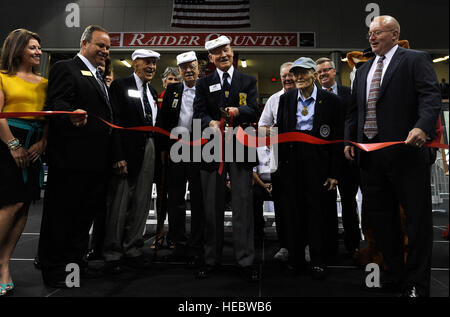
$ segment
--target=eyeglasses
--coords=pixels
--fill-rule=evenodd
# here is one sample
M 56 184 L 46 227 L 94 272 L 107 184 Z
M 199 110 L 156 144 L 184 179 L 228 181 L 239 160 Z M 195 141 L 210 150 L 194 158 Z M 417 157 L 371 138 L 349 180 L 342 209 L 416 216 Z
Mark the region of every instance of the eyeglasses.
M 326 73 L 333 69 L 332 67 L 328 67 L 330 68 L 325 68 L 322 70 L 317 71 L 317 72 L 319 75 L 323 73 Z
M 187 65 L 179 65 L 180 69 L 184 71 L 185 71 L 189 69 L 195 70 L 193 69 L 195 69 L 195 65 L 193 64 L 189 64 Z
M 394 29 L 389 29 L 391 30 L 381 30 L 377 31 L 369 32 L 366 34 L 366 38 L 369 39 L 372 35 L 376 37 L 380 36 L 383 32 L 387 32 L 394 31 Z

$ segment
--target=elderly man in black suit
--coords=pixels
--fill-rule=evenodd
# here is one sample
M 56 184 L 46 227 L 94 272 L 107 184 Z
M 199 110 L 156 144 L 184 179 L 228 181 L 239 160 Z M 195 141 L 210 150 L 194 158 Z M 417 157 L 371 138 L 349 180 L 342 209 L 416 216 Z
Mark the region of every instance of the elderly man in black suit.
M 253 162 L 245 149 L 242 162 L 238 162 L 237 158 L 244 153 L 238 153 L 239 148 L 234 145 L 233 157 L 225 162 L 226 152 L 220 159 L 223 169 L 220 174 L 220 163 L 216 161 L 208 163 L 204 161 L 201 172 L 201 178 L 206 221 L 205 240 L 205 265 L 198 271 L 198 278 L 206 278 L 221 262 L 224 234 L 224 209 L 225 183 L 227 172 L 230 176 L 231 180 L 233 228 L 233 238 L 236 260 L 240 271 L 245 278 L 254 281 L 259 279 L 259 272 L 254 265 L 255 252 L 254 247 L 254 231 L 252 199 L 252 167 L 256 165 L 256 150 Z M 215 131 L 213 143 L 219 135 L 221 117 L 233 117 L 232 123 L 229 119 L 230 128 L 240 126 L 244 128 L 257 120 L 259 111 L 257 100 L 256 78 L 240 72 L 234 68 L 233 63 L 234 54 L 228 37 L 221 36 L 216 39 L 206 42 L 205 47 L 209 54 L 209 59 L 216 67 L 216 71 L 209 75 L 198 80 L 196 86 L 196 93 L 194 103 L 194 118 L 201 119 L 201 129 L 209 128 Z M 236 144 L 234 136 L 232 145 Z
M 200 162 L 193 161 L 194 148 L 190 147 L 189 152 L 178 154 L 179 142 L 175 147 L 176 140 L 166 140 L 164 144 L 166 152 L 170 152 L 168 166 L 168 177 L 170 181 L 168 187 L 168 203 L 169 233 L 175 244 L 174 259 L 198 262 L 202 254 L 203 242 L 204 220 L 202 192 L 200 178 Z M 177 135 L 188 135 L 189 139 L 193 139 L 193 105 L 196 89 L 195 85 L 199 74 L 199 67 L 196 53 L 191 51 L 177 55 L 177 63 L 182 82 L 168 85 L 162 103 L 162 114 L 163 128 Z M 191 216 L 191 231 L 188 239 L 186 235 L 186 205 L 185 198 L 187 181 L 189 185 Z
M 326 275 L 326 257 L 327 253 L 326 244 L 326 229 L 323 225 L 327 218 L 328 192 L 335 189 L 339 175 L 341 164 L 340 157 L 342 153 L 338 144 L 320 145 L 296 142 L 287 142 L 279 145 L 279 168 L 280 178 L 285 189 L 282 194 L 282 200 L 291 202 L 288 216 L 287 235 L 289 258 L 288 272 L 295 274 L 306 268 L 304 245 L 309 244 L 311 263 L 311 271 L 313 279 L 323 279 Z M 297 89 L 290 90 L 280 97 L 277 121 L 278 133 L 299 132 L 326 140 L 337 140 L 342 138 L 343 130 L 343 124 L 340 119 L 341 103 L 339 97 L 331 93 L 316 87 L 314 83 L 317 75 L 315 62 L 307 57 L 301 57 L 294 62 L 290 70 L 293 74 Z
M 342 146 L 342 158 L 343 162 L 341 176 L 338 180 L 338 187 L 341 199 L 342 213 L 342 222 L 344 230 L 344 244 L 349 256 L 352 256 L 359 247 L 361 237 L 358 214 L 356 196 L 360 182 L 359 174 L 359 170 L 355 163 L 345 159 Z M 336 68 L 334 62 L 325 56 L 316 60 L 318 80 L 323 89 L 333 93 L 341 98 L 341 119 L 344 123 L 351 92 L 350 87 L 343 86 L 338 84 L 335 79 L 336 73 Z M 330 206 L 328 211 L 329 221 L 325 222 L 330 226 L 327 230 L 329 238 L 327 238 L 328 252 L 329 257 L 337 254 L 338 248 L 338 223 L 336 199 L 337 199 L 337 191 L 329 191 L 329 199 Z
M 115 174 L 112 179 L 108 202 L 106 222 L 106 233 L 103 254 L 107 265 L 105 270 L 118 274 L 121 270 L 121 264 L 134 268 L 146 268 L 151 264 L 144 255 L 142 249 L 143 242 L 142 237 L 150 207 L 155 163 L 155 137 L 153 132 L 147 132 L 120 130 L 114 130 L 114 136 L 113 161 Z M 132 55 L 132 64 L 134 71 L 131 76 L 115 80 L 112 84 L 110 89 L 111 99 L 117 124 L 124 127 L 143 126 L 159 126 L 157 99 L 157 91 L 149 84 L 155 75 L 157 61 L 160 57 L 159 53 L 145 49 L 136 49 Z
M 379 16 L 372 21 L 368 34 L 369 43 L 376 56 L 372 61 L 367 62 L 358 70 L 353 84 L 351 108 L 347 116 L 345 134 L 346 139 L 363 143 L 373 143 L 405 140 L 404 144 L 370 152 L 355 151 L 354 145 L 345 145 L 345 156 L 351 160 L 356 158 L 361 168 L 362 191 L 364 196 L 363 207 L 369 218 L 377 244 L 382 252 L 386 271 L 381 282 L 383 287 L 391 290 L 401 287 L 404 296 L 409 297 L 428 296 L 430 287 L 431 259 L 433 238 L 430 185 L 430 153 L 428 148 L 424 147 L 424 143 L 434 138 L 436 122 L 441 108 L 441 102 L 439 86 L 429 55 L 423 52 L 403 49 L 397 45 L 400 32 L 400 26 L 397 20 L 390 16 Z M 406 264 L 403 259 L 402 240 L 398 216 L 399 204 L 403 207 L 406 217 L 409 250 Z
M 56 110 L 73 111 L 80 114 L 76 116 L 64 116 L 50 119 L 47 155 L 49 168 L 45 195 L 38 254 L 42 267 L 43 280 L 47 285 L 57 287 L 66 287 L 66 266 L 70 263 L 78 264 L 81 270 L 81 277 L 95 277 L 99 275 L 87 268 L 87 264 L 83 257 L 87 253 L 89 238 L 89 230 L 97 213 L 105 212 L 106 204 L 106 187 L 111 167 L 110 149 L 111 143 L 111 129 L 95 117 L 96 115 L 112 122 L 112 112 L 106 85 L 98 69 L 109 55 L 110 39 L 107 31 L 99 26 L 88 26 L 82 35 L 80 44 L 81 50 L 74 59 L 57 62 L 50 71 L 48 91 L 47 110 Z

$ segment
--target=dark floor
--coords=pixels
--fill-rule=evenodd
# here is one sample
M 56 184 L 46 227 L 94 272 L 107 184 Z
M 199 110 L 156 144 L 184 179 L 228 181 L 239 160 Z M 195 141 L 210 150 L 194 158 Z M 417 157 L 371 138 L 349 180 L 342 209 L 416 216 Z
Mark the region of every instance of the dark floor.
M 33 261 L 38 246 L 42 204 L 39 202 L 31 207 L 28 223 L 12 257 L 12 274 L 16 287 L 13 297 L 172 297 L 188 298 L 202 297 L 233 298 L 330 297 L 384 297 L 393 295 L 367 291 L 362 289 L 367 273 L 353 265 L 352 260 L 341 254 L 329 268 L 330 274 L 325 281 L 313 281 L 309 275 L 289 276 L 282 274 L 280 264 L 273 260 L 273 256 L 278 250 L 274 226 L 265 227 L 267 238 L 258 250 L 258 261 L 262 274 L 262 280 L 256 283 L 246 282 L 236 273 L 233 262 L 230 227 L 227 227 L 223 269 L 208 280 L 196 280 L 195 275 L 196 269 L 186 267 L 183 263 L 166 262 L 163 257 L 171 252 L 163 249 L 156 255 L 154 267 L 144 271 L 126 271 L 119 275 L 103 277 L 95 280 L 82 280 L 81 288 L 65 289 L 57 289 L 46 287 L 43 283 L 40 271 L 35 268 Z M 431 297 L 449 297 L 449 242 L 442 239 L 442 233 L 448 223 L 448 213 L 434 213 L 434 242 L 431 284 Z M 146 237 L 151 237 L 155 230 L 154 221 L 148 221 Z M 154 254 L 150 247 L 153 238 L 146 240 L 145 253 Z

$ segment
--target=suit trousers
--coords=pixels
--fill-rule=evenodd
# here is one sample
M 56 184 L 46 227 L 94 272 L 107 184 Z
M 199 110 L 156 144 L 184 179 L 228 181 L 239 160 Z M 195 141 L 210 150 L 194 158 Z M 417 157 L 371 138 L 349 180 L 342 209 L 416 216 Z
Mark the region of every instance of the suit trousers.
M 82 269 L 87 266 L 84 257 L 88 250 L 90 228 L 97 214 L 106 212 L 107 175 L 102 173 L 54 168 L 50 165 L 48 173 L 47 184 L 45 193 L 38 251 L 38 256 L 42 265 L 42 273 L 45 282 L 53 282 L 64 281 L 67 274 L 65 270 L 67 264 L 76 262 Z
M 414 284 L 422 295 L 428 295 L 430 286 L 431 262 L 433 239 L 431 198 L 429 153 L 428 148 L 419 149 L 404 145 L 389 148 L 367 153 L 361 153 L 361 175 L 363 199 L 363 209 L 374 234 L 375 240 L 383 255 L 389 277 L 401 283 L 406 287 Z M 406 215 L 406 229 L 408 236 L 408 256 L 405 264 L 403 254 L 403 242 L 399 214 L 399 203 L 403 208 Z
M 287 248 L 287 230 L 286 228 L 288 219 L 287 218 L 287 211 L 289 208 L 289 203 L 286 201 L 282 201 L 283 188 L 282 186 L 283 182 L 280 178 L 280 171 L 278 166 L 277 172 L 271 173 L 272 187 L 272 199 L 274 203 L 274 207 L 276 230 L 280 248 Z
M 103 254 L 106 261 L 113 261 L 121 259 L 123 257 L 136 257 L 142 255 L 142 239 L 147 217 L 150 209 L 155 163 L 155 148 L 153 138 L 148 138 L 146 142 L 143 162 L 138 175 L 134 176 L 114 176 L 109 189 L 108 197 L 106 223 L 106 233 Z
M 327 207 L 329 206 L 328 193 L 326 189 L 323 185 L 327 177 L 324 172 L 324 169 L 320 162 L 318 147 L 323 145 L 314 145 L 303 143 L 292 144 L 288 164 L 280 161 L 280 170 L 283 190 L 281 201 L 286 202 L 291 206 L 287 209 L 287 244 L 289 252 L 289 261 L 291 265 L 299 267 L 305 265 L 305 246 L 309 244 L 309 248 L 312 266 L 324 266 L 326 262 L 327 249 L 326 248 L 327 228 L 324 224 L 327 219 Z
M 205 225 L 205 264 L 210 265 L 221 264 L 224 236 L 225 186 L 226 176 L 228 172 L 231 180 L 232 209 L 233 241 L 235 258 L 238 265 L 242 267 L 247 267 L 253 265 L 255 255 L 254 242 L 254 232 L 252 194 L 252 169 L 233 162 L 229 163 L 225 163 L 222 175 L 219 175 L 217 171 L 211 171 L 201 170 L 201 177 L 206 224 Z
M 359 226 L 360 223 L 357 210 L 358 210 L 356 197 L 360 183 L 360 174 L 359 169 L 353 162 L 345 161 L 343 166 L 341 179 L 340 177 L 338 187 L 341 199 L 342 213 L 342 222 L 344 230 L 344 244 L 348 252 L 352 253 L 360 247 L 361 233 Z
M 176 162 L 169 161 L 168 174 L 170 181 L 168 185 L 168 203 L 169 231 L 168 235 L 176 245 L 183 245 L 187 243 L 188 247 L 197 254 L 203 246 L 204 220 L 203 202 L 200 175 L 200 167 L 199 163 L 191 162 Z M 187 181 L 190 195 L 191 217 L 191 231 L 188 240 L 186 236 L 186 202 L 185 198 L 186 186 Z

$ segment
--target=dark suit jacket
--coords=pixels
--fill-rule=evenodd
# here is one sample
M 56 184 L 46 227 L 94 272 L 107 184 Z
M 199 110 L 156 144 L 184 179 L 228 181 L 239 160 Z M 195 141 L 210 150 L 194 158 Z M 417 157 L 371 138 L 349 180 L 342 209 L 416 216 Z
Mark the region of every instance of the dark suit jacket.
M 163 126 L 162 126 L 166 131 L 170 132 L 174 128 L 178 126 L 184 88 L 184 84 L 182 82 L 180 83 L 170 84 L 168 85 L 164 94 L 162 103 L 161 108 L 161 114 Z M 175 140 L 166 137 L 164 143 L 164 150 L 170 150 L 170 146 L 175 143 Z
M 436 123 L 441 107 L 441 103 L 439 85 L 428 54 L 424 52 L 398 47 L 385 73 L 380 89 L 379 98 L 376 106 L 378 135 L 381 142 L 406 140 L 410 130 L 414 128 L 420 128 L 432 139 L 434 138 Z M 355 80 L 353 86 L 350 108 L 347 116 L 345 132 L 345 139 L 362 143 L 365 118 L 367 76 L 374 60 L 374 58 L 360 67 L 356 73 Z
M 113 106 L 117 125 L 124 127 L 148 126 L 148 124 L 145 119 L 142 103 L 140 97 L 133 97 L 129 95 L 129 90 L 138 91 L 134 75 L 128 77 L 114 80 L 110 88 L 111 101 Z M 127 162 L 128 175 L 132 176 L 137 175 L 141 167 L 144 155 L 146 138 L 148 133 L 139 131 L 127 130 L 115 130 L 114 133 L 113 161 L 116 162 L 123 160 Z M 157 93 L 155 89 L 149 85 L 150 90 L 154 100 L 157 101 Z M 155 122 L 155 126 L 161 126 L 159 111 Z M 157 134 L 153 134 L 155 137 L 155 144 L 159 141 Z
M 202 129 L 208 128 L 210 120 L 215 120 L 220 121 L 221 115 L 220 108 L 228 106 L 239 107 L 239 116 L 234 119 L 233 124 L 234 127 L 241 126 L 245 129 L 250 123 L 257 121 L 259 114 L 259 107 L 257 101 L 257 93 L 256 78 L 240 72 L 236 69 L 234 69 L 231 85 L 231 88 L 228 105 L 224 105 L 223 90 L 218 90 L 211 93 L 210 87 L 217 84 L 221 85 L 220 77 L 216 71 L 209 75 L 198 80 L 196 84 L 196 95 L 194 101 L 194 119 L 197 118 L 201 119 L 201 125 Z M 245 165 L 254 166 L 258 161 L 251 163 L 245 150 L 244 161 Z M 212 163 L 203 166 L 208 169 L 218 169 L 219 163 Z M 233 152 L 234 156 L 236 162 L 236 151 Z
M 49 166 L 60 168 L 88 171 L 105 172 L 111 167 L 110 152 L 111 129 L 105 124 L 93 116 L 99 116 L 111 122 L 112 118 L 112 112 L 110 106 L 94 76 L 87 76 L 82 73 L 91 74 L 88 68 L 77 55 L 74 59 L 57 62 L 50 71 L 46 110 L 65 111 L 72 111 L 78 109 L 86 110 L 88 114 L 87 124 L 82 127 L 75 127 L 70 121 L 68 116 L 54 117 L 50 119 L 48 143 L 47 151 Z
M 343 122 L 339 120 L 340 116 L 341 102 L 339 97 L 334 94 L 318 88 L 316 98 L 312 130 L 303 132 L 315 137 L 329 141 L 342 139 L 343 130 L 342 126 Z M 297 102 L 298 89 L 293 89 L 280 96 L 279 108 L 277 118 L 278 133 L 296 132 L 298 100 Z M 318 167 L 322 169 L 324 177 L 338 179 L 340 174 L 342 159 L 341 145 L 339 143 L 328 145 L 316 145 L 317 156 L 318 160 L 316 163 Z M 279 158 L 280 168 L 285 167 L 289 167 L 284 170 L 289 170 L 292 166 L 296 165 L 295 158 L 292 156 L 294 144 L 290 143 L 283 143 L 279 145 Z M 323 133 L 326 126 L 329 126 L 329 134 Z

